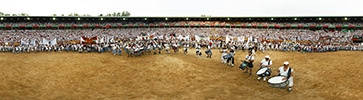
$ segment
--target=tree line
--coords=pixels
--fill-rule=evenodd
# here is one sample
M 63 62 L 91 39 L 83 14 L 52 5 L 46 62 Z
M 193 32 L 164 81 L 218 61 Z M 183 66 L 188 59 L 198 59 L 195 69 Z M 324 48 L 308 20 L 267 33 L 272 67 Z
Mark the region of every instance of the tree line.
M 12 14 L 2 12 L 0 12 L 0 16 L 28 16 L 30 15 L 26 13 Z
M 97 16 L 101 17 L 103 16 L 110 17 L 122 17 L 126 16 L 126 17 L 131 15 L 128 11 L 124 11 L 122 12 L 116 12 L 104 14 L 100 14 Z M 80 14 L 76 13 L 72 13 L 70 14 L 66 15 L 68 16 L 85 16 L 88 17 L 93 15 L 87 14 Z M 53 14 L 52 16 L 57 16 L 57 14 Z M 65 14 L 61 14 L 61 16 L 66 16 Z

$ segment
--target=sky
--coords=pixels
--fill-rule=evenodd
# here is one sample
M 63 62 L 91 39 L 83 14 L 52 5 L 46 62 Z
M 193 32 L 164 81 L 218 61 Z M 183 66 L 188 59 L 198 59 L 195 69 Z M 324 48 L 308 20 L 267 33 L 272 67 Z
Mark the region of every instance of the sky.
M 71 13 L 85 14 L 89 14 L 93 16 L 97 16 L 100 14 L 104 14 L 116 12 L 129 11 L 132 16 L 146 16 L 144 17 L 153 16 L 191 16 L 198 17 L 202 15 L 219 16 L 251 17 L 252 16 L 291 16 L 363 16 L 363 0 L 3 0 L 0 5 L 0 12 L 8 13 L 11 14 L 26 13 L 32 16 L 50 16 L 54 14 L 60 15 L 63 14 L 67 15 Z

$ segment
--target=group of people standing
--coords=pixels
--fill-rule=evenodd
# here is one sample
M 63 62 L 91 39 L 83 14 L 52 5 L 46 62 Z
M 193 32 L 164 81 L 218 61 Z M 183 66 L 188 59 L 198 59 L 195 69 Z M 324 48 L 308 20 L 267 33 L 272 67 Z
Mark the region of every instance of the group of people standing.
M 259 77 L 256 79 L 266 81 L 271 75 L 272 72 L 271 69 L 273 63 L 272 62 L 269 55 L 266 55 L 263 60 L 260 61 L 259 66 L 259 70 L 258 68 L 256 75 Z M 288 86 L 287 90 L 290 92 L 292 91 L 293 81 L 293 72 L 292 68 L 289 67 L 289 62 L 287 61 L 285 61 L 282 66 L 278 68 L 276 76 L 280 76 L 285 77 L 280 81 L 285 82 L 283 81 L 288 81 L 287 88 Z M 240 70 L 246 70 L 242 73 L 249 74 L 250 77 L 253 73 L 252 70 L 254 67 L 255 55 L 254 53 L 256 50 L 252 48 L 249 48 L 248 53 L 245 57 L 246 58 L 239 60 L 243 63 L 239 66 Z M 231 48 L 227 48 L 227 46 L 225 46 L 220 50 L 222 62 L 220 63 L 226 64 L 229 66 L 234 67 L 234 62 L 235 50 L 233 46 Z

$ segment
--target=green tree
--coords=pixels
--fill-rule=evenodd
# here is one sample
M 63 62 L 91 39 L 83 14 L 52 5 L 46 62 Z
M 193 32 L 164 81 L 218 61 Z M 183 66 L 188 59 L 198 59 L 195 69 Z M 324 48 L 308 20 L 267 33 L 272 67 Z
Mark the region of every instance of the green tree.
M 130 16 L 131 14 L 127 11 L 123 11 L 121 16 Z
M 30 15 L 26 13 L 22 13 L 19 15 L 24 16 L 28 16 Z
M 0 16 L 4 16 L 5 14 L 6 13 L 0 12 Z
M 114 17 L 118 14 L 115 12 L 111 15 Z
M 53 16 L 57 16 L 57 14 L 53 14 Z
M 89 14 L 83 14 L 82 16 L 88 17 L 92 15 Z
M 101 16 L 103 16 L 103 14 L 98 15 Z

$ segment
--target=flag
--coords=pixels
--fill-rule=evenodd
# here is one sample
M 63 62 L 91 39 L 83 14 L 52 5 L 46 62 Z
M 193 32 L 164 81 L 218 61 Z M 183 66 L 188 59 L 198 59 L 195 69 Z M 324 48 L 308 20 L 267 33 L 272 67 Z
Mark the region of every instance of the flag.
M 105 41 L 103 36 L 100 40 L 99 38 L 99 43 L 104 43 Z
M 164 39 L 164 37 L 162 36 L 158 36 L 158 39 Z
M 109 37 L 108 41 L 112 43 L 115 42 L 114 37 Z
M 30 45 L 35 46 L 36 44 L 35 39 L 32 39 L 30 43 Z
M 51 42 L 50 46 L 51 45 L 53 46 L 57 44 L 57 39 L 55 37 Z
M 233 42 L 233 38 L 235 37 L 230 36 L 226 36 L 226 43 Z
M 251 36 L 249 36 L 247 44 L 248 43 L 250 42 L 253 41 L 253 37 Z
M 198 42 L 201 40 L 201 39 L 202 38 L 197 35 L 195 35 L 195 40 Z
M 21 46 L 24 46 L 26 43 L 22 38 L 21 41 Z
M 244 42 L 244 37 L 240 36 L 241 37 L 238 37 L 237 41 L 240 42 Z
M 98 41 L 98 36 L 93 36 L 95 37 L 90 38 L 88 43 L 93 44 L 98 43 L 95 41 Z
M 210 39 L 210 37 L 205 36 L 201 36 L 195 35 L 195 40 L 200 41 L 200 40 L 209 41 Z
M 185 38 L 186 41 L 189 41 L 190 40 L 190 36 L 188 34 Z
M 81 37 L 80 39 L 80 43 L 83 44 L 84 44 L 85 40 L 84 39 L 82 39 L 86 37 Z
M 43 38 L 42 39 L 41 45 L 42 44 L 49 44 L 49 41 L 47 39 Z
M 210 41 L 210 37 L 209 36 L 205 36 L 203 39 L 203 40 Z
M 182 35 L 178 35 L 177 39 L 179 40 L 183 40 L 183 36 Z
M 98 42 L 98 38 L 96 35 L 95 37 L 87 38 L 83 36 L 82 35 L 80 42 L 83 44 L 95 44 L 96 42 L 97 40 Z

